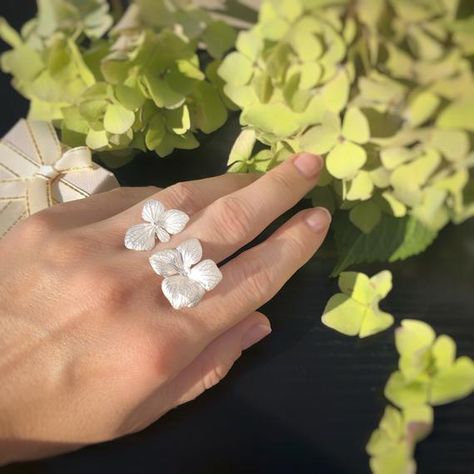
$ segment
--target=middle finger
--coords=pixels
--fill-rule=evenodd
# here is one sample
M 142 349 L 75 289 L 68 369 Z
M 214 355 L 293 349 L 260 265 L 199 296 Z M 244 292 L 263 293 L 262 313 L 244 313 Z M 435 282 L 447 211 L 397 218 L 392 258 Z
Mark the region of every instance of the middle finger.
M 220 262 L 233 254 L 256 237 L 270 224 L 283 213 L 292 207 L 306 195 L 316 184 L 323 165 L 321 157 L 307 153 L 302 153 L 291 158 L 247 186 L 232 193 L 223 196 L 196 214 L 183 232 L 175 236 L 170 243 L 160 245 L 160 249 L 176 247 L 181 242 L 190 238 L 196 238 L 201 241 L 204 251 L 204 257 Z

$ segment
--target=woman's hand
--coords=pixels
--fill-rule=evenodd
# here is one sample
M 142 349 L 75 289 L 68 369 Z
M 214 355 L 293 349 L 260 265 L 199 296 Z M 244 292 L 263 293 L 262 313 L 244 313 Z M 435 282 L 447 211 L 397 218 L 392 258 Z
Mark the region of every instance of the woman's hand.
M 253 239 L 278 216 L 294 205 L 316 184 L 322 164 L 319 157 L 301 153 L 258 179 L 249 175 L 231 175 L 179 184 L 163 190 L 152 188 L 121 189 L 55 207 L 35 215 L 17 226 L 0 243 L 0 463 L 40 457 L 111 439 L 143 429 L 171 409 L 194 398 L 224 377 L 241 352 L 270 333 L 270 322 L 257 309 L 275 295 L 284 284 L 319 248 L 328 230 L 330 216 L 323 208 L 301 211 L 262 243 L 244 252 L 221 267 L 224 280 L 193 309 L 174 311 L 161 293 L 159 278 L 148 264 L 148 257 L 161 248 L 176 247 L 181 241 L 194 237 L 202 241 L 204 256 L 220 263 Z M 167 244 L 159 244 L 153 252 L 133 252 L 124 248 L 123 239 L 127 228 L 141 221 L 142 202 L 151 197 L 157 198 L 169 208 L 181 209 L 192 216 L 186 229 Z

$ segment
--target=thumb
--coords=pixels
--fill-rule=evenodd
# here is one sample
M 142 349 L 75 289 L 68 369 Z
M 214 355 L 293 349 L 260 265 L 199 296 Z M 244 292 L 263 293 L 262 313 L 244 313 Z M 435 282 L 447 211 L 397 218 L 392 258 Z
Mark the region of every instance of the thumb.
M 227 374 L 235 362 L 239 358 L 243 351 L 251 347 L 271 333 L 271 326 L 267 317 L 260 313 L 253 313 L 213 341 L 206 349 L 170 383 L 169 394 L 173 394 L 171 408 L 178 406 L 195 398 L 221 381 Z

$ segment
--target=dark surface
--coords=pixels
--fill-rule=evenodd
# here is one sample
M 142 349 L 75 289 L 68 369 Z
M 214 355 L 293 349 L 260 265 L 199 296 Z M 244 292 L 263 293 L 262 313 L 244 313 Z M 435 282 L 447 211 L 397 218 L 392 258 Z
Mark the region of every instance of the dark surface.
M 336 282 L 327 277 L 335 261 L 327 250 L 316 257 L 297 274 L 263 311 L 272 319 L 273 333 L 268 339 L 243 355 L 224 382 L 192 403 L 169 414 L 142 433 L 46 461 L 3 468 L 4 473 L 145 473 L 176 474 L 293 473 L 368 473 L 368 458 L 363 450 L 369 435 L 377 425 L 384 408 L 383 385 L 397 362 L 392 329 L 363 341 L 339 335 L 321 325 L 320 316 L 326 300 L 336 291 Z M 474 356 L 474 220 L 460 226 L 447 228 L 431 248 L 420 257 L 388 266 L 394 274 L 395 288 L 382 307 L 394 314 L 398 321 L 406 317 L 423 319 L 433 325 L 437 332 L 450 334 L 457 342 L 459 354 Z M 435 410 L 435 432 L 417 448 L 418 472 L 424 474 L 466 474 L 474 472 L 474 396 Z M 228 149 L 238 126 L 233 122 L 195 152 L 180 153 L 169 160 L 153 156 L 143 157 L 116 173 L 124 185 L 155 184 L 159 185 L 221 173 L 226 168 L 222 148 Z M 0 119 L 0 131 L 2 135 L 26 110 L 26 105 L 8 85 L 9 79 L 2 75 L 0 79 L 0 94 L 3 114 Z M 1 0 L 0 13 L 17 25 L 31 16 L 34 2 Z M 359 267 L 371 273 L 388 267 L 382 264 Z

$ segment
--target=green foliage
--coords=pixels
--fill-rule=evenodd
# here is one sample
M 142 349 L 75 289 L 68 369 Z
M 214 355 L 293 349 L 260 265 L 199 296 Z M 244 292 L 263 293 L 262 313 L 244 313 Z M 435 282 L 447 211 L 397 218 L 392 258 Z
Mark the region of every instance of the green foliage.
M 395 343 L 399 356 L 399 370 L 390 375 L 385 388 L 385 395 L 393 403 L 399 407 L 387 406 L 379 426 L 372 434 L 366 447 L 367 452 L 371 456 L 370 463 L 371 471 L 375 474 L 385 474 L 412 473 L 416 472 L 416 464 L 413 456 L 416 444 L 430 434 L 433 424 L 433 406 L 448 403 L 466 397 L 474 391 L 474 362 L 468 357 L 460 357 L 456 359 L 456 344 L 450 336 L 442 335 L 437 337 L 433 329 L 426 323 L 416 320 L 403 320 L 395 332 Z
M 380 310 L 379 303 L 392 290 L 392 275 L 386 269 L 370 278 L 363 273 L 349 272 L 341 273 L 339 277 L 339 285 L 341 292 L 331 297 L 326 306 L 322 318 L 323 324 L 343 334 L 351 336 L 357 335 L 362 338 L 381 332 L 393 324 L 393 316 Z
M 214 20 L 209 14 L 185 1 L 137 0 L 113 29 L 107 0 L 38 0 L 38 16 L 26 24 L 19 35 L 2 19 L 0 23 L 0 36 L 13 48 L 1 57 L 2 69 L 12 75 L 14 87 L 31 101 L 29 119 L 50 120 L 62 131 L 62 140 L 71 145 L 86 144 L 95 151 L 120 151 L 120 164 L 124 164 L 124 152 L 133 157 L 133 150 L 154 150 L 159 156 L 166 156 L 176 148 L 188 149 L 198 147 L 194 132 L 210 133 L 220 127 L 227 119 L 227 111 L 216 85 L 206 76 L 197 53 L 200 47 L 206 47 L 209 53 L 216 61 L 233 46 L 236 34 L 232 28 L 221 21 Z
M 326 156 L 326 169 L 319 190 L 312 193 L 313 202 L 348 211 L 351 226 L 336 230 L 336 234 L 349 233 L 353 238 L 337 238 L 345 241 L 335 273 L 354 263 L 371 260 L 393 260 L 407 257 L 423 250 L 449 221 L 460 222 L 474 214 L 471 190 L 474 186 L 474 113 L 474 83 L 472 69 L 474 10 L 469 17 L 458 17 L 458 1 L 428 2 L 424 0 L 329 1 L 325 2 L 263 0 L 258 22 L 254 27 L 239 34 L 235 50 L 225 57 L 218 71 L 224 83 L 224 92 L 241 110 L 240 122 L 268 149 L 265 161 L 258 160 L 260 172 L 268 170 L 293 153 L 305 150 Z M 251 153 L 240 162 L 232 155 L 230 171 L 252 171 L 255 158 Z
M 350 212 L 342 211 L 337 214 L 333 222 L 333 228 L 338 256 L 338 260 L 333 271 L 333 277 L 350 266 L 363 262 L 390 261 L 402 260 L 422 252 L 428 247 L 437 236 L 437 232 L 426 227 L 413 217 L 396 218 L 381 212 L 379 208 L 372 203 L 361 204 L 361 216 L 354 215 L 359 206 L 353 208 Z M 352 223 L 355 219 L 364 220 L 370 224 L 360 223 L 358 227 Z M 370 225 L 369 234 L 359 229 L 365 225 Z

